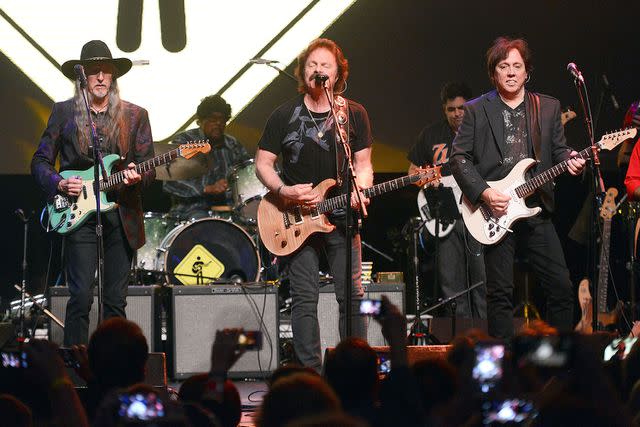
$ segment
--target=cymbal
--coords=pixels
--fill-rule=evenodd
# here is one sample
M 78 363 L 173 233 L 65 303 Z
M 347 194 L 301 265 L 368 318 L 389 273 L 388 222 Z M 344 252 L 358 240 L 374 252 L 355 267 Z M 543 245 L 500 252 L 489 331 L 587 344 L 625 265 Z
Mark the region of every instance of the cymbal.
M 179 157 L 172 161 L 156 168 L 156 179 L 166 181 L 190 179 L 206 174 L 209 169 L 209 156 L 199 153 L 190 159 Z M 154 143 L 154 147 L 155 155 L 163 154 L 178 147 L 178 144 L 164 143 Z

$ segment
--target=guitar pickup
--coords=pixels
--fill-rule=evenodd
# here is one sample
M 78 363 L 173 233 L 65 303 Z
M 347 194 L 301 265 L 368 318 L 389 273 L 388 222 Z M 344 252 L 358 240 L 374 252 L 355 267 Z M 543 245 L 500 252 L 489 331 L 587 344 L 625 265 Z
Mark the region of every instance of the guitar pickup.
M 63 211 L 67 209 L 71 204 L 69 198 L 65 196 L 58 194 L 54 196 L 53 203 L 54 210 L 57 212 Z
M 295 206 L 293 210 L 294 218 L 294 223 L 297 224 L 301 224 L 303 221 L 301 210 L 300 206 Z

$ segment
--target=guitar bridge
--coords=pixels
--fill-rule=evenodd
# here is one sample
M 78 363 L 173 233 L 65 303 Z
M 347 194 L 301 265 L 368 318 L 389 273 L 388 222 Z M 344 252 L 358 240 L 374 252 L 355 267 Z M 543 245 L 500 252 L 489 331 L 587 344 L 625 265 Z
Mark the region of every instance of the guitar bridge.
M 55 211 L 58 212 L 64 211 L 70 207 L 71 203 L 68 197 L 58 194 L 57 193 L 54 197 L 53 202 L 53 206 Z

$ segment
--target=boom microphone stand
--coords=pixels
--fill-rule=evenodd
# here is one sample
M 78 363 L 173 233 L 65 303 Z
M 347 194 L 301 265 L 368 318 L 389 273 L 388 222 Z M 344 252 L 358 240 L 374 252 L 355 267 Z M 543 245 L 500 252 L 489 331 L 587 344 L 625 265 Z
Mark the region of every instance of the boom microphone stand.
M 598 148 L 595 144 L 593 126 L 593 122 L 587 89 L 585 85 L 583 76 L 574 63 L 569 63 L 567 69 L 574 77 L 574 82 L 580 103 L 584 118 L 584 122 L 591 148 L 591 155 L 589 160 L 589 164 L 592 174 L 592 188 L 593 194 L 592 221 L 598 221 L 601 201 L 605 191 L 599 167 L 600 163 L 598 152 Z M 597 252 L 595 246 L 596 236 L 592 234 L 600 227 L 590 227 L 590 241 L 589 245 L 590 251 L 589 264 L 589 269 L 592 285 L 593 283 L 593 296 L 598 294 L 598 285 L 596 278 Z M 593 330 L 597 330 L 598 322 L 598 311 L 597 298 L 593 298 L 592 302 L 594 315 L 592 320 Z
M 94 181 L 93 181 L 96 211 L 95 215 L 96 219 L 96 224 L 95 228 L 96 240 L 97 266 L 98 308 L 98 324 L 103 320 L 103 292 L 104 270 L 104 259 L 103 230 L 101 218 L 100 181 L 100 170 L 105 180 L 107 177 L 107 172 L 104 166 L 101 150 L 101 145 L 102 139 L 98 137 L 96 127 L 92 117 L 88 99 L 87 86 L 87 82 L 83 66 L 78 64 L 73 67 L 79 82 L 91 130 L 91 135 L 93 148 L 94 168 Z

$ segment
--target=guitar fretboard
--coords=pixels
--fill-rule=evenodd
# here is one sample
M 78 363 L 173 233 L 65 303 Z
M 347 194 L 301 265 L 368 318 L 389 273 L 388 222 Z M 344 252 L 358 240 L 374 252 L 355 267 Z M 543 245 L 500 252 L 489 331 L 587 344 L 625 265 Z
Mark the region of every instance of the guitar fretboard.
M 564 161 L 557 164 L 543 172 L 535 176 L 516 188 L 515 190 L 517 195 L 524 198 L 534 193 L 538 188 L 547 183 L 568 170 L 568 162 L 570 159 Z M 587 147 L 578 153 L 575 157 L 587 160 L 591 157 L 591 147 Z
M 173 160 L 180 156 L 180 148 L 175 149 L 143 162 L 135 166 L 136 173 L 142 174 L 156 168 Z M 109 191 L 113 189 L 118 185 L 124 182 L 125 176 L 123 171 L 119 171 L 114 173 L 105 179 L 100 179 L 100 191 Z
M 609 269 L 609 261 L 611 226 L 612 219 L 603 219 L 603 227 L 601 243 L 600 258 L 599 268 L 597 304 L 599 313 L 604 313 L 608 312 L 607 303 L 607 293 Z
M 425 178 L 424 174 L 415 174 L 406 176 L 375 185 L 362 191 L 366 198 L 370 198 L 392 191 L 396 190 L 419 181 Z M 347 195 L 341 195 L 323 201 L 317 204 L 317 212 L 323 214 L 345 206 L 350 197 L 348 199 Z

